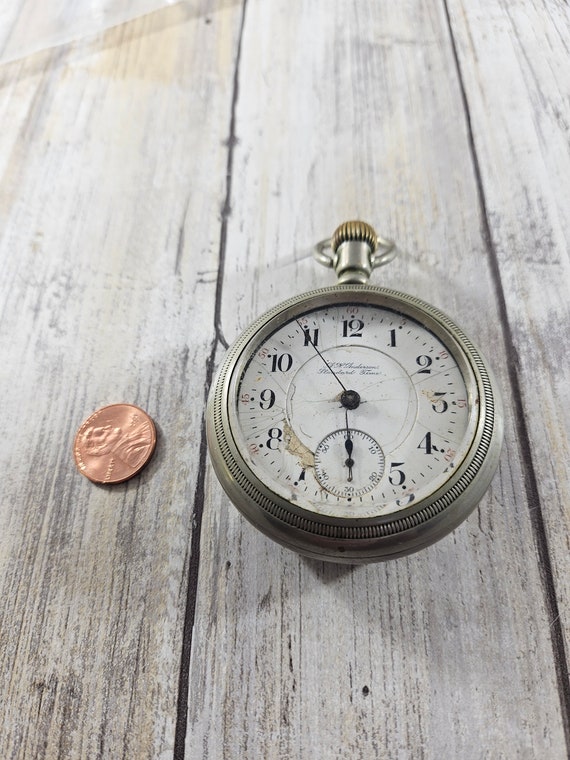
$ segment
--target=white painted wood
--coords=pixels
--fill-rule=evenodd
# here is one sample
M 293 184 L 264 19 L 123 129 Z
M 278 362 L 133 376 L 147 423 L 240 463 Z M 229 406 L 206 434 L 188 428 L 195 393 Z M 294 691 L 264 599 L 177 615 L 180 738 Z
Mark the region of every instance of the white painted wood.
M 205 1 L 178 4 L 99 36 L 0 66 L 0 384 L 3 406 L 0 452 L 0 756 L 8 758 L 282 759 L 287 758 L 567 758 L 570 693 L 567 670 L 569 616 L 567 338 L 569 154 L 568 9 L 564 4 L 433 2 Z M 370 220 L 402 247 L 401 257 L 373 279 L 421 296 L 448 312 L 489 354 L 505 395 L 506 437 L 499 473 L 475 514 L 451 536 L 417 555 L 376 566 L 350 568 L 309 561 L 276 546 L 245 523 L 223 494 L 205 457 L 203 422 L 205 391 L 228 343 L 259 313 L 288 296 L 334 280 L 310 259 L 310 246 L 354 215 Z M 76 472 L 70 450 L 77 427 L 94 408 L 113 401 L 137 402 L 151 413 L 160 430 L 156 456 L 139 478 L 112 489 L 94 486 Z M 0 14 L 0 40 L 10 32 Z
M 169 0 L 95 0 L 89 3 L 76 3 L 71 0 L 44 0 L 39 4 L 29 0 L 18 0 L 13 2 L 4 2 L 0 7 L 0 63 L 17 60 L 57 46 L 65 45 L 86 37 L 94 37 L 113 27 L 170 5 Z
M 444 6 L 418 4 L 290 4 L 271 5 L 248 2 L 237 114 L 232 206 L 224 271 L 222 324 L 225 337 L 233 338 L 256 314 L 293 293 L 330 280 L 303 257 L 308 244 L 330 234 L 339 221 L 356 215 L 379 222 L 380 230 L 397 239 L 407 253 L 375 278 L 427 298 L 449 312 L 488 350 L 505 392 L 507 426 L 505 450 L 498 478 L 474 516 L 451 537 L 413 557 L 381 566 L 346 570 L 299 559 L 258 535 L 233 512 L 212 479 L 209 493 L 219 506 L 204 515 L 202 570 L 190 685 L 187 755 L 217 758 L 258 757 L 565 757 L 564 720 L 551 638 L 551 609 L 545 595 L 525 486 L 526 461 L 518 437 L 498 298 L 510 281 L 494 280 L 465 110 Z M 259 278 L 244 289 L 244 277 L 253 270 Z M 490 33 L 481 21 L 480 35 Z
M 192 525 L 192 508 L 197 481 L 207 357 L 211 349 L 221 205 L 225 186 L 224 142 L 231 100 L 232 64 L 239 14 L 232 8 L 201 16 L 180 7 L 117 29 L 92 42 L 61 49 L 2 69 L 1 194 L 2 317 L 0 326 L 2 407 L 0 543 L 0 684 L 1 703 L 0 755 L 4 758 L 169 758 L 173 752 Z M 140 478 L 112 488 L 94 486 L 74 469 L 72 439 L 83 419 L 102 404 L 122 401 L 138 403 L 156 420 L 159 433 L 156 455 Z
M 570 11 L 567 5 L 549 4 L 546 12 L 525 3 L 505 4 L 500 13 L 493 12 L 494 3 L 485 3 L 476 10 L 467 4 L 451 4 L 472 120 L 475 144 L 479 158 L 492 243 L 499 265 L 516 364 L 513 368 L 520 389 L 522 420 L 529 439 L 524 452 L 536 475 L 536 494 L 540 500 L 566 648 L 570 652 L 570 511 L 567 504 L 570 487 L 570 360 L 569 353 L 570 315 L 569 299 L 570 289 L 570 149 L 569 132 L 570 102 L 569 46 L 570 34 Z M 500 81 L 492 74 L 499 69 L 503 72 Z M 492 28 L 493 36 L 483 33 Z

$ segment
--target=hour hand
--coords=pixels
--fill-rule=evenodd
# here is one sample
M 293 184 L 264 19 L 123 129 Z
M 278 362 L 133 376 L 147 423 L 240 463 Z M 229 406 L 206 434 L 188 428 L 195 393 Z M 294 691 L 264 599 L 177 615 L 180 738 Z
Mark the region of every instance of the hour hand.
M 353 477 L 352 470 L 355 463 L 352 458 L 353 446 L 353 442 L 350 435 L 350 432 L 347 427 L 345 442 L 344 444 L 348 457 L 345 462 L 345 466 L 347 466 L 349 471 L 348 474 L 348 482 L 352 482 Z

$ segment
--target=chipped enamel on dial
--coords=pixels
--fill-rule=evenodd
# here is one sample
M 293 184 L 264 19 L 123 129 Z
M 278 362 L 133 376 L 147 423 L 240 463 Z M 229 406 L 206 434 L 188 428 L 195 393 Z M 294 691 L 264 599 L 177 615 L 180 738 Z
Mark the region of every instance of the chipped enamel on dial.
M 411 316 L 376 303 L 349 301 L 321 306 L 287 317 L 279 326 L 242 354 L 239 371 L 235 373 L 229 396 L 237 401 L 228 410 L 233 438 L 247 465 L 264 486 L 299 508 L 324 517 L 361 519 L 394 514 L 415 506 L 442 488 L 470 450 L 477 426 L 479 401 L 473 371 L 458 349 Z

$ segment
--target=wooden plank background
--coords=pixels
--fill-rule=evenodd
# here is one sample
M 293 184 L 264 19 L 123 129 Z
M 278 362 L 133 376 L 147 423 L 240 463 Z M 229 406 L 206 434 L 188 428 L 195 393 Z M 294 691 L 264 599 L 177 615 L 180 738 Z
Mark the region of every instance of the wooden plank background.
M 1 758 L 140 758 L 190 760 L 322 758 L 564 759 L 570 754 L 570 491 L 569 290 L 570 192 L 570 8 L 561 1 L 413 0 L 397 3 L 350 0 L 203 0 L 176 4 L 119 26 L 0 65 L 0 379 L 3 433 L 0 437 L 0 749 Z M 311 261 L 310 247 L 351 216 L 367 219 L 400 244 L 401 256 L 372 280 L 416 294 L 442 308 L 470 333 L 492 362 L 504 395 L 507 434 L 498 474 L 476 512 L 448 538 L 414 556 L 353 569 L 307 560 L 280 548 L 246 524 L 221 491 L 207 458 L 204 431 L 205 398 L 227 344 L 259 313 L 287 297 L 334 279 Z M 105 403 L 138 403 L 157 421 L 157 454 L 138 478 L 112 488 L 94 486 L 76 472 L 71 448 L 82 419 Z M 11 51 L 18 49 L 18 20 L 28 3 L 12 0 L 0 36 Z

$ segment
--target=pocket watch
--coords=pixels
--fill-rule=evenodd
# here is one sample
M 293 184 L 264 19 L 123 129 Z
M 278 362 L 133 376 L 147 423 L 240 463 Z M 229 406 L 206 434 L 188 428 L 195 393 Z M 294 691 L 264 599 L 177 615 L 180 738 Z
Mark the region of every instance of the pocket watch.
M 438 309 L 411 295 L 366 284 L 373 269 L 392 260 L 397 250 L 393 242 L 380 237 L 368 223 L 353 221 L 340 225 L 332 237 L 314 246 L 316 260 L 335 269 L 339 283 L 290 298 L 256 320 L 230 347 L 210 391 L 207 410 L 207 438 L 212 464 L 223 489 L 238 509 L 255 527 L 282 545 L 312 558 L 354 564 L 378 561 L 409 554 L 435 542 L 456 528 L 474 509 L 488 487 L 498 464 L 503 432 L 503 417 L 499 393 L 490 368 L 466 334 Z

